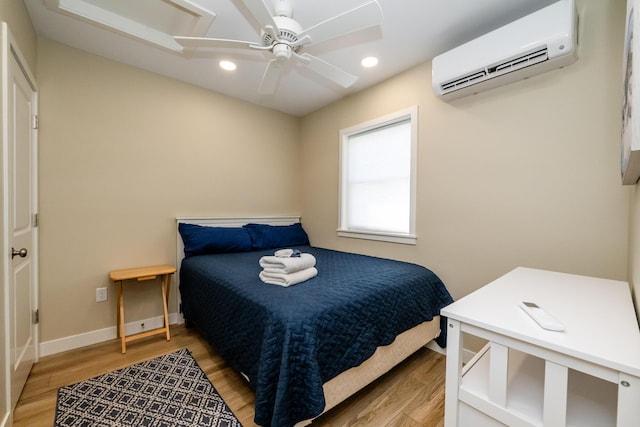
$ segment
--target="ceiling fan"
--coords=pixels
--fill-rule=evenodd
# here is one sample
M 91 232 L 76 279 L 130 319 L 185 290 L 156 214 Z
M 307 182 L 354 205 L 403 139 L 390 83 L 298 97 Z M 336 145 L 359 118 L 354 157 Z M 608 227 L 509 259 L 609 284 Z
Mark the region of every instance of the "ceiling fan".
M 261 28 L 259 42 L 212 38 L 174 36 L 175 40 L 185 48 L 229 48 L 268 51 L 274 56 L 268 63 L 258 90 L 261 95 L 271 95 L 275 92 L 280 80 L 284 64 L 292 58 L 321 76 L 345 88 L 357 82 L 357 77 L 317 57 L 301 51 L 304 46 L 325 41 L 360 30 L 381 24 L 383 16 L 381 8 L 377 0 L 373 0 L 305 29 L 293 17 L 293 8 L 290 0 L 274 0 L 272 13 L 263 0 L 240 0 L 259 24 Z

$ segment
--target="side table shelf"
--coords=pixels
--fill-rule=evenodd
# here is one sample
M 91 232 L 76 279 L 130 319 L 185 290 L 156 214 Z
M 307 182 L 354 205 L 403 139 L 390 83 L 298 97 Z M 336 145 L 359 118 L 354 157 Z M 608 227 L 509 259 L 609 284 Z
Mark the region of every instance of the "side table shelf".
M 172 274 L 176 272 L 176 268 L 168 265 L 152 266 L 111 271 L 109 274 L 111 280 L 115 282 L 117 289 L 117 335 L 121 340 L 121 344 L 122 354 L 126 353 L 126 343 L 154 335 L 159 334 L 165 334 L 168 342 L 170 339 L 170 334 L 168 314 L 168 299 L 170 290 Z M 163 312 L 164 318 L 162 327 L 129 336 L 125 336 L 124 304 L 123 283 L 127 281 L 145 281 L 155 279 L 161 277 L 161 284 Z
M 510 425 L 543 426 L 548 425 L 552 426 L 599 427 L 616 425 L 617 385 L 572 369 L 568 370 L 566 401 L 562 389 L 553 389 L 552 398 L 560 403 L 566 402 L 566 412 L 559 412 L 556 416 L 561 419 L 544 421 L 545 371 L 545 360 L 513 349 L 509 349 L 507 378 L 509 392 L 506 397 L 504 408 L 496 407 L 491 402 L 489 387 L 491 383 L 491 344 L 487 344 L 463 369 L 459 395 L 460 405 L 458 426 L 484 426 L 489 427 Z M 511 420 L 510 423 L 502 423 L 497 420 Z

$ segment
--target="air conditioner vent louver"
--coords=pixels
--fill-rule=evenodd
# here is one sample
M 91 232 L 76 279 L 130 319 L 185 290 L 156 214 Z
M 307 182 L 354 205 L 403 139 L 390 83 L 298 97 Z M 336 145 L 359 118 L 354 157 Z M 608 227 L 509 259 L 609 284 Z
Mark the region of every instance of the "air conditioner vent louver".
M 449 101 L 505 85 L 572 64 L 578 59 L 578 17 L 575 6 L 575 0 L 558 0 L 545 7 L 434 57 L 432 61 L 432 87 L 436 96 L 445 101 Z
M 546 47 L 543 47 L 539 49 L 527 54 L 508 60 L 488 69 L 488 73 L 498 73 L 514 71 L 518 69 L 522 68 L 541 62 L 548 60 L 548 51 Z
M 498 63 L 448 82 L 443 83 L 441 86 L 442 93 L 445 93 L 460 89 L 460 88 L 470 86 L 481 81 L 514 71 L 548 60 L 548 50 L 546 46 L 534 50 L 528 53 Z
M 475 72 L 471 74 L 443 84 L 441 87 L 443 92 L 446 92 L 455 89 L 460 86 L 466 86 L 476 80 L 483 78 L 487 74 L 485 70 L 480 70 L 482 71 Z

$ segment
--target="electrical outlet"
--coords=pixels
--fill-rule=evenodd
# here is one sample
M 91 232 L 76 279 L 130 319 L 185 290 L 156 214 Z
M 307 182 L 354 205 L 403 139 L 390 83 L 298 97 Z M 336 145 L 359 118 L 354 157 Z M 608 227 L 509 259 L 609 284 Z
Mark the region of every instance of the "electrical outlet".
M 107 287 L 103 287 L 99 288 L 96 288 L 96 302 L 102 302 L 107 301 L 108 295 L 107 291 Z

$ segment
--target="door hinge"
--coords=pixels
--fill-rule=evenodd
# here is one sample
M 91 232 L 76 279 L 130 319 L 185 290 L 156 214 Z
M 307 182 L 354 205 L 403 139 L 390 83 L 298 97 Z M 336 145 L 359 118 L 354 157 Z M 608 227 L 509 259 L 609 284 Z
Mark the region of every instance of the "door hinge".
M 35 213 L 33 216 L 33 227 L 37 227 L 36 228 L 39 226 L 39 213 Z
M 32 129 L 38 129 L 39 123 L 38 115 L 33 115 L 32 118 Z
M 33 313 L 33 323 L 35 324 L 39 324 L 39 309 L 36 309 Z

